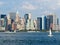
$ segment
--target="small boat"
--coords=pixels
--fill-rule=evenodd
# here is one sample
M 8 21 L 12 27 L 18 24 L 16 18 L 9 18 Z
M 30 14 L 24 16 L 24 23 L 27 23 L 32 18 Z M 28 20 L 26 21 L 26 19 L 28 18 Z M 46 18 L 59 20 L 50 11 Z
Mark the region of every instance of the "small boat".
M 52 33 L 51 28 L 49 31 L 49 35 L 48 36 L 52 37 L 53 36 Z

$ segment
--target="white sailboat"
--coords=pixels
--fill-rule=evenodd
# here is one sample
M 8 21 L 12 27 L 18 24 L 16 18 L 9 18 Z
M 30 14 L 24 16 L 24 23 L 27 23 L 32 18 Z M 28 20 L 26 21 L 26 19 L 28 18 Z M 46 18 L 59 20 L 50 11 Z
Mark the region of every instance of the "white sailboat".
M 48 36 L 52 37 L 53 36 L 52 33 L 51 28 L 49 31 L 49 35 Z

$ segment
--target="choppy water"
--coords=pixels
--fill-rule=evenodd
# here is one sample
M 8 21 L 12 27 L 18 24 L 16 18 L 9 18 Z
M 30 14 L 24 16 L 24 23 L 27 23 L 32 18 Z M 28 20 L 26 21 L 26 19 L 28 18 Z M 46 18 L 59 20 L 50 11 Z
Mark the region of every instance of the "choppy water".
M 3 33 L 5 32 L 0 32 L 0 45 L 60 45 L 60 33 L 54 33 L 53 31 L 53 36 L 51 37 L 48 36 L 48 32 L 29 32 L 31 33 L 25 32 L 19 32 L 11 34 Z

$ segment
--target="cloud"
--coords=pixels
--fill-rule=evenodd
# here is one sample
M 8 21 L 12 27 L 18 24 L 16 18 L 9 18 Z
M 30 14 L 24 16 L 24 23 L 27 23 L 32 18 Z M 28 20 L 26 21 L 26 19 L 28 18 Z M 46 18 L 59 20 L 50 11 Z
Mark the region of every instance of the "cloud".
M 35 6 L 27 2 L 23 3 L 22 7 L 23 9 L 32 10 L 36 10 L 37 8 L 37 6 Z
M 48 14 L 50 12 L 46 10 L 46 11 L 43 12 L 43 14 Z
M 60 3 L 58 3 L 56 4 L 60 6 Z
M 49 9 L 52 10 L 56 10 L 57 8 L 57 7 L 53 5 L 54 6 L 50 6 Z
M 57 3 L 58 6 L 60 6 L 60 0 L 58 0 Z
M 50 2 L 52 0 L 40 0 L 38 1 L 45 2 Z
M 58 1 L 55 1 L 55 3 L 51 3 L 53 4 L 49 6 L 50 9 L 55 10 L 60 9 L 60 0 L 56 0 Z
M 43 14 L 44 15 L 53 14 L 55 13 L 48 10 L 46 10 L 42 12 Z
M 52 10 L 53 11 L 57 11 L 55 10 L 60 9 L 60 1 L 58 0 L 45 0 L 41 1 L 45 3 L 39 3 L 43 5 L 41 6 L 46 8 L 44 9 Z M 47 1 L 49 2 L 46 2 Z
M 0 2 L 0 6 L 4 5 L 4 2 Z
M 53 0 L 33 0 L 40 3 L 41 2 L 49 2 Z

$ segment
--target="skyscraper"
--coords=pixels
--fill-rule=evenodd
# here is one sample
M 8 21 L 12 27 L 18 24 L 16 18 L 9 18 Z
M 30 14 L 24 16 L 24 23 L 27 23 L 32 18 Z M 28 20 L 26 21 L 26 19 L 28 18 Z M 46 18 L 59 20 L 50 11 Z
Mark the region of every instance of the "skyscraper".
M 38 30 L 42 30 L 42 17 L 37 17 L 37 28 Z
M 29 18 L 29 14 L 25 14 L 24 16 L 25 20 L 25 23 L 27 23 L 27 21 Z
M 10 15 L 7 15 L 8 25 L 12 23 L 11 22 Z
M 1 26 L 4 27 L 5 27 L 4 22 L 5 24 L 4 20 L 5 21 L 6 14 L 1 14 L 0 19 L 1 17 Z
M 47 30 L 51 29 L 50 28 L 50 20 L 47 16 L 46 19 L 47 17 L 47 23 L 46 27 L 47 25 Z
M 7 16 L 5 16 L 4 19 L 4 24 L 5 30 L 8 30 L 8 23 Z
M 0 16 L 1 20 L 1 26 L 5 29 L 3 30 L 8 30 L 8 22 L 6 14 L 1 14 L 1 18 Z
M 13 22 L 12 25 L 12 30 L 16 30 L 17 29 L 16 25 L 17 26 L 15 22 Z
M 48 16 L 40 16 L 42 17 L 38 17 L 37 20 L 37 29 L 40 30 L 49 30 L 50 26 L 50 22 L 49 18 L 46 17 Z
M 10 22 L 12 23 L 8 25 L 11 29 L 9 29 L 11 32 L 12 28 L 12 26 L 16 19 L 16 12 L 10 12 L 9 15 L 9 22 Z
M 19 14 L 17 10 L 16 15 L 16 20 L 15 20 L 18 24 L 20 17 L 19 19 Z
M 25 29 L 25 25 L 24 22 L 25 22 L 24 18 L 21 18 L 21 30 L 24 30 Z
M 47 17 L 46 16 L 42 16 L 42 30 L 47 30 Z
M 52 28 L 52 30 L 57 30 L 57 24 L 59 24 L 58 17 L 56 15 L 52 14 L 51 14 L 47 16 L 49 18 L 50 24 L 50 28 Z
M 37 29 L 37 20 L 34 20 L 34 27 L 36 31 Z
M 5 18 L 6 14 L 1 14 L 1 18 Z
M 30 31 L 33 30 L 34 30 L 34 21 L 32 20 L 30 21 L 29 19 L 27 22 L 26 29 Z
M 30 13 L 29 14 L 26 14 L 24 15 L 24 19 L 25 19 L 25 30 L 28 27 L 26 25 L 27 25 L 27 23 L 29 24 L 29 26 L 31 27 L 31 14 Z M 29 20 L 29 21 L 28 21 Z M 29 23 L 28 22 L 29 22 Z
M 9 15 L 10 15 L 10 19 L 15 21 L 16 17 L 16 12 L 10 12 Z
M 12 26 L 11 22 L 10 15 L 7 15 L 8 25 L 8 30 L 11 31 L 12 29 L 12 27 L 11 24 Z

